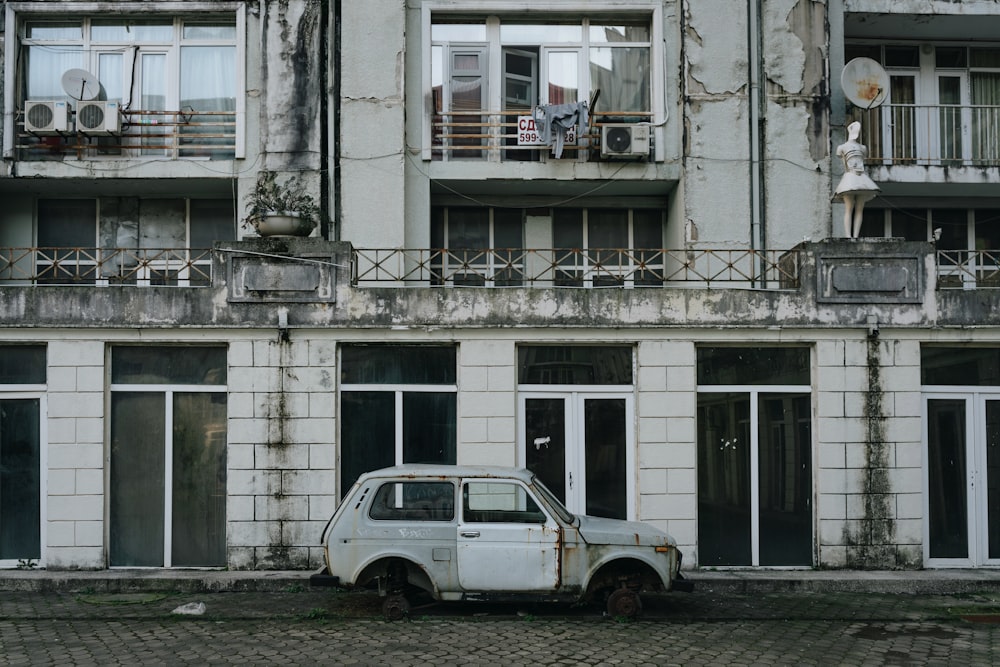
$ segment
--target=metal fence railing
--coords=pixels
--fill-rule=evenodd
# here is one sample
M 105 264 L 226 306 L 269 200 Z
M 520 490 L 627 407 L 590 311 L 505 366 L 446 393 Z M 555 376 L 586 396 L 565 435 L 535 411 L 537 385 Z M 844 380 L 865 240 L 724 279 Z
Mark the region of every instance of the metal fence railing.
M 567 287 L 590 288 L 609 287 L 718 286 L 787 289 L 797 288 L 799 281 L 799 256 L 797 251 L 739 249 L 691 250 L 638 249 L 354 249 L 352 282 L 354 286 L 532 287 Z
M 1000 106 L 986 105 L 940 105 L 887 104 L 868 110 L 854 108 L 852 118 L 861 122 L 864 129 L 863 141 L 868 149 L 868 163 L 878 165 L 971 166 L 983 167 L 1000 165 Z
M 1000 288 L 1000 250 L 937 250 L 937 285 L 939 289 L 967 289 Z
M 131 285 L 140 286 L 165 285 L 183 287 L 207 286 L 211 284 L 211 250 L 179 248 L 163 249 L 95 248 L 69 248 L 55 247 L 11 248 L 0 248 L 0 286 L 19 284 L 42 285 Z

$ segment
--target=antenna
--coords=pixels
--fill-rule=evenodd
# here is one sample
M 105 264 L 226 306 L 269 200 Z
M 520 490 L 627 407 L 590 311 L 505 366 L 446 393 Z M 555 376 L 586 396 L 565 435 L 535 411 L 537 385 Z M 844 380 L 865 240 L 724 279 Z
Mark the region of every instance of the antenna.
M 86 101 L 96 99 L 100 93 L 101 89 L 101 85 L 97 77 L 86 70 L 80 69 L 69 69 L 61 76 L 61 83 L 62 87 L 68 96 L 78 101 Z
M 876 61 L 870 58 L 858 57 L 848 62 L 843 69 L 841 79 L 841 85 L 846 97 L 856 106 L 866 110 L 881 105 L 887 97 L 889 92 L 889 77 L 884 68 Z

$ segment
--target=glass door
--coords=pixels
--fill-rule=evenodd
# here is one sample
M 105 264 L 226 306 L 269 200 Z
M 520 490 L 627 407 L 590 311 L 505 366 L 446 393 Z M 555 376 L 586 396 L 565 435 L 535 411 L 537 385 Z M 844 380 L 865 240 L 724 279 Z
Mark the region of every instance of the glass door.
M 925 548 L 925 559 L 930 566 L 975 566 L 1000 564 L 1000 432 L 1000 395 L 980 394 L 933 394 L 926 396 L 926 456 L 927 514 Z
M 969 142 L 964 138 L 971 121 L 967 95 L 968 87 L 965 73 L 938 74 L 937 81 L 938 109 L 937 115 L 938 157 L 943 165 L 954 166 L 960 165 L 969 158 L 968 152 Z
M 633 486 L 633 427 L 629 417 L 632 413 L 632 395 L 570 392 L 528 394 L 521 397 L 522 431 L 521 464 L 536 473 L 541 479 L 573 512 L 595 516 L 625 519 L 634 517 Z

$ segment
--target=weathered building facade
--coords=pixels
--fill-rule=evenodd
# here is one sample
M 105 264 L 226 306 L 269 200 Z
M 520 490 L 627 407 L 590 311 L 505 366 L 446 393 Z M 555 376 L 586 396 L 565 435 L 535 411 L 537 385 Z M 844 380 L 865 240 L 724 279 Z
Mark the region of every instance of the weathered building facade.
M 996 287 L 1000 172 L 1000 15 L 994 2 L 843 0 L 549 0 L 473 0 L 39 2 L 5 2 L 2 30 L 3 104 L 0 228 L 0 566 L 316 568 L 322 527 L 353 480 L 363 471 L 402 462 L 523 465 L 533 469 L 574 511 L 649 521 L 676 536 L 688 567 L 987 567 L 1000 562 L 1000 474 L 993 444 L 1000 405 L 1000 320 Z M 268 175 L 302 184 L 326 213 L 310 238 L 259 238 L 244 221 L 254 185 Z M 865 209 L 862 239 L 841 239 L 843 205 L 831 199 L 844 168 L 835 153 L 849 121 L 861 120 L 869 172 L 882 191 Z M 840 71 L 857 56 L 873 59 L 885 70 L 890 87 L 882 105 L 861 110 L 844 96 Z

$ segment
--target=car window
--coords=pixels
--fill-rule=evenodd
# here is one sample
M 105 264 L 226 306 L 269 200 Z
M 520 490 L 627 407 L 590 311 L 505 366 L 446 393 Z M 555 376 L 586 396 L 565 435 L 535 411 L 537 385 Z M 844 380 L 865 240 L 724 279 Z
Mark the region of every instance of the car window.
M 463 487 L 463 516 L 465 522 L 474 523 L 545 523 L 547 517 L 524 487 L 514 483 L 491 481 L 487 482 L 466 482 Z
M 447 482 L 389 482 L 382 485 L 374 496 L 368 516 L 373 520 L 404 521 L 451 521 L 454 517 L 454 484 Z

